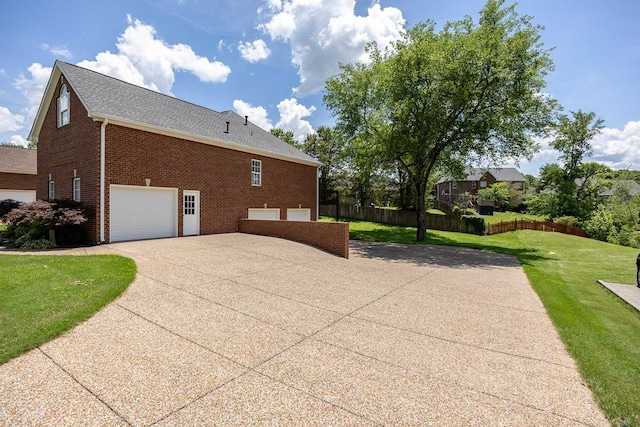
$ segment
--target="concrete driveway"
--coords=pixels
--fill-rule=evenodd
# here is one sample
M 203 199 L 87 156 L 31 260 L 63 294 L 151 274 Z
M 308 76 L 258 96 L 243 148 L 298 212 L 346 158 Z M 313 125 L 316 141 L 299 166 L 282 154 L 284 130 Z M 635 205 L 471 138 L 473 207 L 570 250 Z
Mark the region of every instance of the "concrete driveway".
M 113 244 L 79 251 L 83 253 L 115 252 L 135 259 L 139 274 L 126 293 L 89 320 L 58 339 L 0 366 L 0 425 L 104 425 L 112 426 L 316 425 L 398 426 L 451 425 L 533 425 L 537 426 L 608 425 L 514 257 L 459 248 L 353 243 L 348 261 L 298 243 L 262 236 L 228 234 Z

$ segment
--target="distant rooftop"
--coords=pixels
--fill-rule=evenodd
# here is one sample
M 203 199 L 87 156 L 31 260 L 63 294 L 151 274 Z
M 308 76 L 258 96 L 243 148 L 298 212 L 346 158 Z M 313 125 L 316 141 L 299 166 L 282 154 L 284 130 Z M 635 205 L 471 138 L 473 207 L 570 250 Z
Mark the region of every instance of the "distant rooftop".
M 19 147 L 5 146 L 0 146 L 0 173 L 8 173 L 37 174 L 37 150 Z
M 483 176 L 488 172 L 498 181 L 507 182 L 523 182 L 527 179 L 515 168 L 505 167 L 507 168 L 471 168 L 467 169 L 467 174 L 465 178 L 457 180 L 450 176 L 445 177 L 439 180 L 437 184 L 453 181 L 480 181 Z

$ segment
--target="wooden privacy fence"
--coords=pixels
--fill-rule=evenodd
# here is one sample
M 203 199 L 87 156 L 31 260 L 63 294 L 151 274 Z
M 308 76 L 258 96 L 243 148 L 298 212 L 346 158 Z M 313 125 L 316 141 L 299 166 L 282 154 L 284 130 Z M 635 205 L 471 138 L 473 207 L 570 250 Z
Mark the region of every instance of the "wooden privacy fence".
M 415 211 L 406 211 L 368 207 L 358 207 L 351 205 L 342 204 L 339 208 L 341 217 L 379 223 L 409 227 L 417 227 L 417 216 Z M 461 232 L 472 234 L 478 234 L 474 226 L 455 216 L 430 214 L 426 214 L 426 228 L 435 230 Z M 320 215 L 335 217 L 335 212 L 336 206 L 328 205 L 320 205 Z
M 587 232 L 577 227 L 546 221 L 540 221 L 521 219 L 523 220 L 515 220 L 506 222 L 502 222 L 488 225 L 487 230 L 487 234 L 497 234 L 511 231 L 522 230 L 531 230 L 551 232 L 557 232 L 574 235 L 582 237 L 587 237 Z
M 416 212 L 368 207 L 359 207 L 343 204 L 339 207 L 341 217 L 379 223 L 409 227 L 417 227 L 417 222 Z M 532 230 L 550 232 L 558 232 L 587 238 L 587 233 L 580 228 L 547 221 L 524 220 L 524 219 L 492 224 L 488 225 L 485 234 L 490 235 L 519 230 Z M 459 232 L 471 234 L 478 234 L 475 227 L 457 216 L 426 214 L 426 229 Z M 320 205 L 320 215 L 336 217 L 336 205 Z

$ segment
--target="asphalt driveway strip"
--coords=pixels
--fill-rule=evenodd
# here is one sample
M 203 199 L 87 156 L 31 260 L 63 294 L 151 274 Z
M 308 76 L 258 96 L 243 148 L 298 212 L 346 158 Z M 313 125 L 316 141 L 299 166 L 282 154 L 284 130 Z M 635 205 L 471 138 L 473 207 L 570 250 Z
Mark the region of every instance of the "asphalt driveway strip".
M 237 233 L 120 243 L 63 252 L 82 254 L 117 253 L 134 259 L 138 266 L 137 278 L 123 295 L 87 321 L 62 336 L 0 366 L 0 426 L 212 426 L 216 425 L 251 426 L 428 426 L 461 425 L 602 426 L 609 425 L 580 376 L 515 257 L 462 248 L 352 242 L 349 261 L 305 245 L 275 238 Z

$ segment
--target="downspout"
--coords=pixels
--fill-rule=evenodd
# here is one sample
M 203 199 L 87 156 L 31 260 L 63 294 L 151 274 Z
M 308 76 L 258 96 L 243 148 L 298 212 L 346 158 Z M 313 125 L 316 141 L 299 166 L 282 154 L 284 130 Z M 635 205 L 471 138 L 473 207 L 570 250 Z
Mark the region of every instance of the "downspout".
M 320 220 L 319 219 L 319 209 L 320 203 L 319 184 L 320 170 L 320 166 L 317 166 L 316 181 L 316 221 Z
M 106 127 L 108 123 L 108 118 L 105 118 L 101 125 L 100 136 L 100 240 L 99 244 L 105 242 L 105 165 Z

